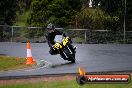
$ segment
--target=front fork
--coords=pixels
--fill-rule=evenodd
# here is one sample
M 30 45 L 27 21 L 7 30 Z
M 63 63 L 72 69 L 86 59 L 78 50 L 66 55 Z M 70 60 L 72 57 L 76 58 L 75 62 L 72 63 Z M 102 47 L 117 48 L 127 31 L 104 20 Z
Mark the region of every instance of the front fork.
M 72 51 L 68 45 L 65 47 L 69 50 L 70 54 L 71 54 L 75 53 L 73 52 Z M 65 56 L 67 59 L 68 57 L 64 51 L 62 49 L 62 52 Z M 71 46 L 72 48 L 74 47 L 72 46 Z
M 73 53 L 69 47 L 68 45 L 67 47 L 70 52 L 70 54 L 74 54 Z
M 63 50 L 62 52 L 65 56 L 67 59 L 68 57 Z

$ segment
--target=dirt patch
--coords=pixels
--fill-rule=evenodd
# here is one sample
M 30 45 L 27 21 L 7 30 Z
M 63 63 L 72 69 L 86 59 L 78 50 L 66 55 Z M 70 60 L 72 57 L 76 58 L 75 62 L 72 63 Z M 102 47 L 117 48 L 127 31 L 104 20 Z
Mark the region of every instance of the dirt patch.
M 26 82 L 30 83 L 41 82 L 39 81 L 43 82 L 41 81 L 45 82 L 49 82 L 58 81 L 69 80 L 73 80 L 77 77 L 74 75 L 65 75 L 61 76 L 45 76 L 37 78 L 33 78 L 23 79 L 18 79 L 4 80 L 0 80 L 0 85 L 14 84 L 18 84 L 19 82 L 19 84 L 24 83 L 28 83 Z

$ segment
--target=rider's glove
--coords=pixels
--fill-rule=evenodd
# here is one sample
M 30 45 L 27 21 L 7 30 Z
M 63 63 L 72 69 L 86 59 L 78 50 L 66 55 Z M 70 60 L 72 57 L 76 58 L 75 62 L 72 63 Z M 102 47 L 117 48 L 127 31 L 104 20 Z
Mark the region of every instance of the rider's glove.
M 59 49 L 63 47 L 58 43 L 55 43 L 52 47 L 54 48 L 52 49 Z

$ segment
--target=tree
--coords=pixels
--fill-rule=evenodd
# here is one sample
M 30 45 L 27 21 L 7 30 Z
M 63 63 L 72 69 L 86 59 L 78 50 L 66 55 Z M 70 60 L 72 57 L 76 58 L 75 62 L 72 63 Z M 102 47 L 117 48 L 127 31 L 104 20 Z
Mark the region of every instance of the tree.
M 104 11 L 106 11 L 104 12 L 112 17 L 115 16 L 119 18 L 119 20 L 117 21 L 112 21 L 114 22 L 108 21 L 106 23 L 107 25 L 106 26 L 110 29 L 115 29 L 119 30 L 122 29 L 123 25 L 124 18 L 123 20 L 124 16 L 124 12 L 126 12 L 124 10 L 125 6 L 124 2 L 125 0 L 96 0 L 92 0 L 94 8 L 95 7 L 99 7 Z M 131 14 L 132 9 L 131 4 L 132 6 L 132 1 L 130 0 L 126 0 L 128 2 L 127 3 L 126 18 L 126 22 L 127 20 L 126 24 L 129 26 L 127 26 L 127 30 L 128 30 L 132 29 L 130 28 L 132 23 L 132 12 Z
M 75 19 L 75 15 L 77 12 L 78 11 L 81 9 L 82 5 L 82 1 L 80 0 L 34 0 L 32 3 L 31 12 L 30 16 L 27 22 L 29 25 L 34 26 L 45 26 L 46 24 L 47 23 L 52 22 L 56 24 L 57 25 L 64 27 L 66 26 Z
M 126 22 L 127 20 L 126 24 L 127 28 L 128 26 L 127 30 L 131 30 L 132 32 L 132 0 L 127 0 L 126 5 L 127 3 L 127 7 L 126 11 L 127 9 L 126 16 Z
M 0 24 L 5 25 L 5 24 L 7 25 L 11 25 L 16 21 L 14 21 L 16 17 L 16 11 L 18 7 L 18 0 L 0 0 Z
M 47 0 L 33 0 L 31 4 L 31 8 L 29 17 L 27 21 L 27 25 L 34 26 L 45 26 L 46 24 L 46 20 L 47 22 L 49 14 L 48 7 L 48 6 L 50 2 L 50 0 L 49 1 Z
M 16 11 L 18 8 L 18 2 L 17 4 L 18 0 L 0 0 L 0 25 L 13 25 L 13 24 L 15 21 L 16 15 Z M 4 40 L 6 37 L 4 35 L 6 34 L 3 33 L 4 27 L 1 26 L 0 29 L 0 41 Z M 7 33 L 7 37 L 10 37 L 9 33 L 8 35 Z
M 95 8 L 97 9 L 90 8 L 87 8 L 83 9 L 80 13 L 79 12 L 77 16 L 78 28 L 91 29 L 95 29 L 96 30 L 100 29 L 104 29 L 104 25 L 103 24 L 105 20 L 105 16 L 106 17 L 103 12 L 104 11 L 99 10 L 101 9 Z
M 18 3 L 19 8 L 18 12 L 21 14 L 25 12 L 25 11 L 30 9 L 31 4 L 31 0 L 19 0 Z

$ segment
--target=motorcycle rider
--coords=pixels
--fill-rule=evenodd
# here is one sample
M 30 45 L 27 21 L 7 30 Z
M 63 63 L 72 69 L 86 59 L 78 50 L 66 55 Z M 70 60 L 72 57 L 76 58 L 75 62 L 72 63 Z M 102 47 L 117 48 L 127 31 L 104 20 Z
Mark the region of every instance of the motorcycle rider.
M 54 39 L 56 35 L 64 35 L 62 36 L 67 37 L 66 33 L 56 30 L 54 25 L 55 24 L 49 23 L 47 27 L 48 32 L 48 36 L 47 34 L 46 38 L 48 42 L 48 46 L 49 44 L 50 49 L 49 53 L 52 55 L 58 54 L 59 52 L 58 51 L 53 49 L 52 46 L 55 44 Z M 70 41 L 70 43 L 72 43 L 71 39 L 69 39 Z
M 48 24 L 47 28 L 48 32 L 48 36 L 47 34 L 46 39 L 48 40 L 48 44 L 50 48 L 50 51 L 49 52 L 51 55 L 58 54 L 58 51 L 53 49 L 52 46 L 55 44 L 54 39 L 56 35 L 64 35 L 62 36 L 66 37 L 66 34 L 60 31 L 56 30 L 54 24 L 50 23 L 51 24 Z

